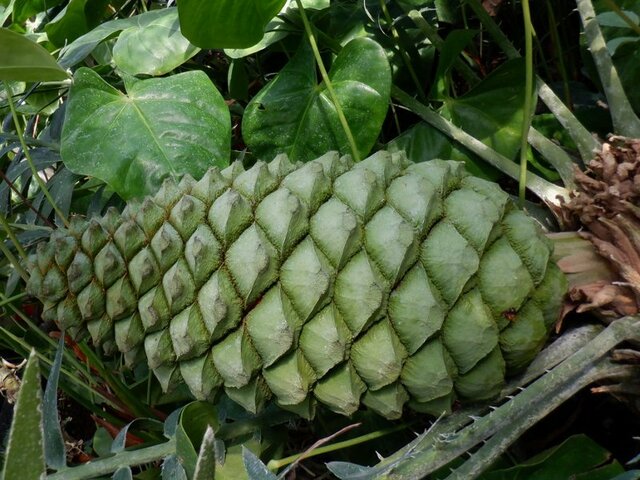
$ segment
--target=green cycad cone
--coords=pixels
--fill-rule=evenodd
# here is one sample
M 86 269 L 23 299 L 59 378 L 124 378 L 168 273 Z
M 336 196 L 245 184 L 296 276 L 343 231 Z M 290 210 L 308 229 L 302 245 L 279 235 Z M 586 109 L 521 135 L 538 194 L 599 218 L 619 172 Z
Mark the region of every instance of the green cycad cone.
M 402 157 L 381 151 L 356 165 L 332 152 L 308 164 L 293 166 L 284 155 L 267 164 L 260 162 L 245 172 L 238 163 L 222 171 L 213 168 L 199 182 L 187 177 L 178 185 L 168 181 L 155 196 L 128 205 L 121 216 L 112 210 L 101 219 L 76 219 L 70 229 L 56 231 L 49 242 L 40 244 L 30 263 L 29 291 L 44 303 L 44 315 L 77 336 L 87 333 L 107 351 L 117 349 L 133 362 L 142 351 L 165 389 L 184 381 L 197 399 L 213 399 L 220 389 L 246 408 L 256 412 L 272 397 L 279 405 L 307 416 L 313 415 L 316 400 L 341 414 L 350 415 L 363 404 L 388 418 L 399 417 L 405 404 L 420 411 L 434 412 L 449 408 L 453 399 L 478 400 L 497 394 L 507 373 L 523 368 L 540 349 L 557 315 L 565 286 L 564 277 L 550 259 L 550 246 L 533 221 L 513 206 L 505 193 L 493 184 L 468 175 L 460 163 L 443 160 L 411 165 Z

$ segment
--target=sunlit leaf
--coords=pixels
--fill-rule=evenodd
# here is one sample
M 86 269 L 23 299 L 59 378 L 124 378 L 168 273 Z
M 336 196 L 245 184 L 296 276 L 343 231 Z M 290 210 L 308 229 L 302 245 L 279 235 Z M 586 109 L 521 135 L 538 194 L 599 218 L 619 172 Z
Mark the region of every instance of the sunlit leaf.
M 102 42 L 113 35 L 123 30 L 130 28 L 143 28 L 158 22 L 162 22 L 163 18 L 175 15 L 176 8 L 166 8 L 147 12 L 127 18 L 112 20 L 101 24 L 92 30 L 78 38 L 70 44 L 62 49 L 59 56 L 59 63 L 64 67 L 70 67 L 80 62 L 85 58 Z
M 230 156 L 230 119 L 228 109 L 221 95 L 205 74 L 199 71 L 188 72 L 164 78 L 141 80 L 128 85 L 125 95 L 101 79 L 99 75 L 88 69 L 82 68 L 76 72 L 67 107 L 67 115 L 62 135 L 61 155 L 68 168 L 79 174 L 90 175 L 103 180 L 125 199 L 155 192 L 165 177 L 178 178 L 186 172 L 197 178 L 212 166 L 226 166 Z
M 144 74 L 151 75 L 161 75 L 171 71 L 195 55 L 200 49 L 192 45 L 181 33 L 176 8 L 165 9 L 166 14 L 143 26 L 139 25 L 132 26 L 121 32 L 113 48 L 113 60 L 120 69 L 132 75 Z
M 306 41 L 293 58 L 281 71 L 278 76 L 253 98 L 246 109 L 243 121 L 243 130 L 245 141 L 257 156 L 269 160 L 279 153 L 287 153 L 292 159 L 304 161 L 312 159 L 330 150 L 338 150 L 343 153 L 351 153 L 348 140 L 340 122 L 336 109 L 324 84 L 318 85 L 314 56 Z M 361 157 L 366 156 L 373 146 L 378 136 L 388 108 L 391 80 L 390 68 L 384 50 L 375 42 L 366 38 L 356 38 L 346 45 L 334 61 L 329 76 L 335 92 L 354 138 Z
M 256 44 L 262 39 L 266 25 L 284 6 L 287 0 L 218 0 L 214 1 L 190 0 L 181 0 L 178 5 L 181 29 L 184 36 L 197 46 L 210 49 L 219 48 L 245 48 Z
M 27 82 L 50 81 L 66 80 L 70 76 L 61 68 L 53 57 L 42 47 L 22 35 L 7 29 L 0 28 L 0 81 L 22 81 Z

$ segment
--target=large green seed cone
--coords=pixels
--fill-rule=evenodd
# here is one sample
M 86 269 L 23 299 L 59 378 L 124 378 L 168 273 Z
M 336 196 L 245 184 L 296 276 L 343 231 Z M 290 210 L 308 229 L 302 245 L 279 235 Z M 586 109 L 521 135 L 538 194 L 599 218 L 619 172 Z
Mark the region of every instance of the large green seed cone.
M 129 204 L 121 216 L 112 210 L 101 219 L 75 219 L 70 229 L 56 231 L 48 243 L 41 244 L 31 261 L 29 291 L 44 302 L 45 315 L 76 336 L 88 331 L 94 342 L 106 350 L 119 349 L 131 363 L 143 354 L 165 389 L 185 381 L 196 398 L 211 399 L 220 388 L 248 410 L 256 411 L 271 397 L 284 407 L 310 417 L 317 400 L 337 412 L 349 415 L 363 404 L 389 418 L 400 416 L 406 402 L 415 410 L 439 413 L 455 399 L 481 400 L 497 395 L 507 373 L 523 368 L 540 349 L 558 312 L 566 281 L 550 259 L 550 246 L 531 219 L 514 207 L 497 185 L 467 175 L 460 163 L 440 161 L 409 165 L 403 158 L 381 152 L 356 165 L 333 153 L 301 166 L 293 166 L 283 155 L 268 165 L 260 162 L 246 172 L 237 163 L 222 172 L 212 168 L 200 182 L 187 178 L 177 185 L 168 181 L 154 197 Z

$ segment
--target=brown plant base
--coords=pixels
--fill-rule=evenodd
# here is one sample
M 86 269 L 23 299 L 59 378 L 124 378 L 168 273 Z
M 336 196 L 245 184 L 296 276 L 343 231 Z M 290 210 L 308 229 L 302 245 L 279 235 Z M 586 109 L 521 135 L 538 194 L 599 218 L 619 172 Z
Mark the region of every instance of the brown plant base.
M 569 202 L 563 202 L 561 214 L 562 224 L 574 229 L 584 227 L 577 234 L 593 245 L 599 257 L 595 255 L 592 248 L 575 240 L 570 233 L 559 234 L 555 237 L 562 240 L 556 252 L 558 264 L 568 274 L 570 286 L 568 311 L 574 309 L 579 312 L 594 310 L 601 316 L 610 320 L 639 312 L 640 305 L 640 206 L 640 140 L 612 135 L 602 149 L 589 164 L 586 173 L 576 168 L 577 190 L 571 193 Z

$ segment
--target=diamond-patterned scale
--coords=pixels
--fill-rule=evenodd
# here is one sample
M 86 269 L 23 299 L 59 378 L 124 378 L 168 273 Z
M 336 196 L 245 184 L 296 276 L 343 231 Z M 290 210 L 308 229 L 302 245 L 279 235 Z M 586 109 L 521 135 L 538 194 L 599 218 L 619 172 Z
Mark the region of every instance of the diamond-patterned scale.
M 435 161 L 409 165 L 401 155 L 379 152 L 356 164 L 332 151 L 312 162 L 295 166 L 283 154 L 268 164 L 259 162 L 247 171 L 237 162 L 222 171 L 211 168 L 199 182 L 187 176 L 178 184 L 167 180 L 156 195 L 129 204 L 121 216 L 112 208 L 101 219 L 75 219 L 69 230 L 61 229 L 39 246 L 30 266 L 29 291 L 44 301 L 43 318 L 56 321 L 72 335 L 87 334 L 107 352 L 117 348 L 130 366 L 144 357 L 164 390 L 184 382 L 195 398 L 214 401 L 219 391 L 255 414 L 270 400 L 309 419 L 318 403 L 347 416 L 364 406 L 388 418 L 398 418 L 407 404 L 417 411 L 435 413 L 450 409 L 455 398 L 476 400 L 491 397 L 503 386 L 505 373 L 523 368 L 542 346 L 559 308 L 565 279 L 550 259 L 550 247 L 532 221 L 510 204 L 507 195 L 491 183 L 467 175 L 459 162 Z

